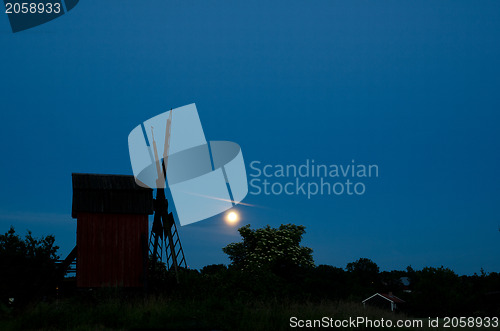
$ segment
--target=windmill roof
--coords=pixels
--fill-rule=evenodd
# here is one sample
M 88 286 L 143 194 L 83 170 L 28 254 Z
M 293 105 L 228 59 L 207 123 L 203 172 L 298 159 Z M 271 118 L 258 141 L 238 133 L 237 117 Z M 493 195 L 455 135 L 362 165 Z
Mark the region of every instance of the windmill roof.
M 153 214 L 153 200 L 152 189 L 140 187 L 136 184 L 134 176 L 126 175 L 83 174 L 79 173 L 72 173 L 73 193 L 72 217 L 76 218 L 78 213 L 84 212 L 89 213 Z

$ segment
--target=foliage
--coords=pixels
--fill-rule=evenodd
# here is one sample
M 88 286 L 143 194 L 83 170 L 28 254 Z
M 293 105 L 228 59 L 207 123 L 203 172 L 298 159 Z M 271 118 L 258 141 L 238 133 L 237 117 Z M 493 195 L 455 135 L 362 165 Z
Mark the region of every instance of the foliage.
M 133 329 L 140 330 L 147 329 L 176 330 L 270 330 L 274 331 L 290 330 L 290 317 L 296 316 L 302 319 L 321 319 L 324 315 L 337 319 L 347 319 L 353 316 L 365 316 L 373 320 L 382 318 L 394 320 L 403 316 L 396 316 L 387 311 L 369 307 L 365 309 L 358 303 L 350 302 L 326 301 L 321 303 L 299 302 L 283 300 L 274 300 L 262 301 L 258 300 L 210 296 L 196 300 L 185 298 L 171 298 L 164 296 L 152 296 L 145 299 L 132 299 L 124 300 L 120 297 L 103 299 L 90 303 L 77 298 L 67 299 L 52 303 L 41 303 L 27 310 L 21 315 L 0 320 L 0 330 L 84 330 Z
M 147 284 L 148 290 L 155 292 L 163 290 L 164 285 L 170 281 L 171 277 L 165 263 L 157 258 L 150 255 L 148 263 Z
M 346 269 L 349 272 L 360 274 L 363 274 L 373 276 L 378 274 L 379 270 L 379 268 L 376 263 L 367 258 L 361 258 L 354 262 L 352 262 L 347 264 Z
M 226 271 L 227 269 L 227 267 L 223 264 L 211 264 L 213 265 L 208 265 L 203 267 L 201 270 L 201 274 L 204 275 L 216 275 Z
M 228 255 L 232 262 L 225 275 L 231 285 L 231 290 L 243 296 L 250 296 L 265 299 L 276 297 L 285 297 L 290 298 L 300 296 L 300 291 L 293 290 L 300 287 L 310 269 L 314 268 L 314 262 L 312 256 L 312 249 L 300 245 L 306 227 L 291 224 L 287 224 L 275 229 L 268 226 L 264 228 L 252 230 L 249 225 L 240 228 L 239 232 L 242 238 L 242 242 L 229 244 L 222 250 Z
M 441 267 L 439 268 L 428 267 L 416 272 L 414 277 L 415 285 L 413 288 L 414 293 L 411 298 L 411 305 L 415 306 L 421 313 L 429 313 L 441 315 L 451 311 L 457 311 L 459 307 L 467 298 L 463 296 L 467 290 L 456 273 L 448 268 Z
M 381 287 L 379 268 L 376 263 L 367 258 L 361 258 L 356 261 L 347 264 L 346 269 L 349 274 L 349 279 L 352 285 L 351 297 L 356 300 L 360 300 L 376 292 L 380 291 Z
M 0 271 L 0 297 L 1 302 L 6 303 L 9 298 L 14 298 L 16 304 L 24 303 L 35 297 L 45 294 L 48 287 L 52 286 L 56 273 L 56 261 L 58 257 L 56 253 L 59 247 L 55 245 L 55 237 L 51 235 L 37 239 L 33 237 L 29 230 L 23 241 L 15 232 L 15 230 L 12 226 L 9 231 L 3 235 L 0 235 Z
M 232 262 L 232 266 L 245 271 L 272 271 L 278 274 L 284 274 L 289 271 L 298 268 L 309 268 L 314 267 L 314 263 L 312 255 L 312 249 L 299 245 L 305 232 L 305 227 L 300 225 L 287 224 L 282 225 L 278 228 L 271 228 L 268 224 L 265 228 L 252 230 L 249 225 L 243 226 L 238 230 L 243 240 L 242 242 L 230 244 L 223 248 L 224 253 L 228 254 Z
M 327 265 L 319 265 L 310 271 L 307 276 L 301 287 L 303 290 L 307 291 L 310 300 L 341 299 L 346 299 L 350 296 L 351 292 L 348 282 L 348 275 L 343 269 Z
M 163 326 L 163 322 L 176 329 L 210 328 L 215 329 L 262 329 L 263 324 L 274 330 L 289 324 L 273 319 L 274 314 L 283 317 L 298 316 L 303 311 L 322 311 L 325 302 L 349 302 L 351 308 L 339 311 L 339 316 L 362 316 L 361 301 L 377 292 L 384 293 L 392 292 L 407 303 L 400 305 L 401 311 L 412 316 L 499 316 L 500 274 L 481 272 L 472 276 L 458 276 L 451 269 L 429 267 L 418 270 L 408 267 L 404 270 L 380 271 L 376 263 L 364 257 L 350 263 L 344 269 L 326 265 L 314 266 L 310 249 L 299 245 L 305 232 L 305 227 L 287 224 L 275 229 L 269 227 L 253 230 L 246 226 L 240 229 L 243 242 L 230 244 L 223 249 L 231 258 L 232 265 L 209 265 L 199 270 L 179 268 L 179 284 L 174 273 L 158 260 L 154 268 L 150 259 L 148 278 L 148 297 L 141 288 L 134 294 L 124 289 L 102 289 L 86 292 L 76 291 L 65 299 L 67 303 L 57 308 L 49 302 L 27 307 L 25 312 L 14 310 L 5 298 L 16 297 L 16 303 L 38 297 L 47 292 L 38 290 L 50 287 L 54 275 L 57 246 L 52 235 L 36 240 L 29 232 L 25 239 L 18 238 L 13 228 L 0 237 L 0 320 L 7 317 L 16 328 L 76 328 L 81 325 L 83 329 Z M 15 314 L 26 314 L 27 319 L 16 319 Z M 9 325 L 0 323 L 0 329 Z

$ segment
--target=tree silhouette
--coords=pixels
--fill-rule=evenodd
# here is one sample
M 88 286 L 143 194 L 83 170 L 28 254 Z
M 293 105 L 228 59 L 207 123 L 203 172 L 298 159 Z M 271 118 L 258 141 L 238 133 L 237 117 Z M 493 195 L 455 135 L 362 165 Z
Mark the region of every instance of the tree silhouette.
M 279 274 L 297 268 L 306 268 L 313 267 L 314 263 L 312 255 L 312 249 L 299 245 L 305 232 L 305 227 L 300 225 L 287 224 L 282 225 L 278 228 L 271 228 L 268 224 L 265 228 L 252 230 L 249 225 L 243 226 L 238 230 L 244 241 L 230 244 L 223 248 L 224 253 L 228 254 L 232 262 L 231 266 L 247 271 L 254 271 L 259 270 L 272 271 Z
M 24 240 L 15 234 L 15 229 L 11 226 L 8 232 L 0 236 L 0 300 L 5 303 L 10 298 L 14 298 L 16 303 L 24 303 L 37 296 L 45 292 L 50 286 L 54 285 L 56 271 L 57 251 L 59 247 L 54 245 L 55 239 L 53 235 L 49 235 L 36 240 L 29 230 Z
M 379 268 L 376 263 L 367 258 L 361 258 L 356 261 L 347 264 L 346 269 L 349 274 L 351 283 L 352 281 L 353 291 L 353 296 L 361 296 L 361 297 L 373 294 L 372 292 L 378 291 L 381 287 Z

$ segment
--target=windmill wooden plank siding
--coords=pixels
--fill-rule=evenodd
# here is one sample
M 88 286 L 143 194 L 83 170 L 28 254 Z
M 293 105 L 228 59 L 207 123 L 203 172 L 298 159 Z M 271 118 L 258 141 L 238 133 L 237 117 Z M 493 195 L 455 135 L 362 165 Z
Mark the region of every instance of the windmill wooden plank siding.
M 134 176 L 79 174 L 73 174 L 73 207 L 72 214 L 77 220 L 77 287 L 100 287 L 109 286 L 132 287 L 141 287 L 144 283 L 148 251 L 147 241 L 148 235 L 148 215 L 153 213 L 153 203 L 152 190 L 136 186 Z

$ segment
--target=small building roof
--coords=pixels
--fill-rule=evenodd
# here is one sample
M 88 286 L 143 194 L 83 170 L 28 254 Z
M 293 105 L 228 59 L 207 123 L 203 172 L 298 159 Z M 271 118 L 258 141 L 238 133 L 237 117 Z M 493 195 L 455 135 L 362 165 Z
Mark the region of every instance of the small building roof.
M 404 303 L 405 301 L 397 297 L 390 293 L 389 294 L 383 293 L 377 293 L 362 301 L 364 303 L 369 300 L 377 296 L 379 296 L 391 302 L 396 303 Z
M 76 219 L 79 212 L 96 213 L 135 214 L 146 214 L 148 215 L 153 213 L 153 198 L 152 189 L 140 187 L 136 184 L 134 176 L 126 175 L 80 174 L 82 173 L 72 173 L 73 192 L 72 217 Z

